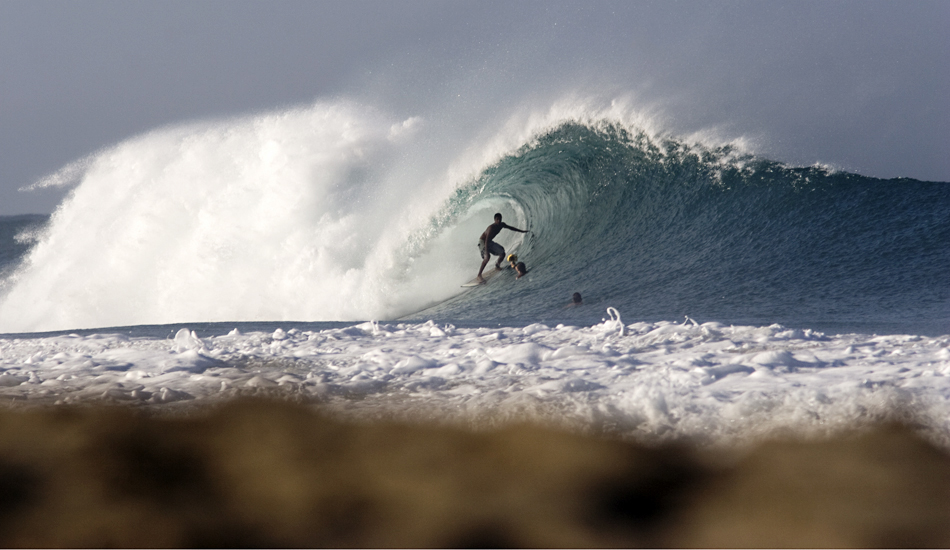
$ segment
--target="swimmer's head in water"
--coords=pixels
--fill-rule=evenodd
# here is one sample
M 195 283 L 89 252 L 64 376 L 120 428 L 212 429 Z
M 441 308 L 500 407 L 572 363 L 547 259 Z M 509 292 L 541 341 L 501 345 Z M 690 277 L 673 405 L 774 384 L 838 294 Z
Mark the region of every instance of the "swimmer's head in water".
M 517 255 L 513 254 L 509 254 L 507 257 L 507 261 L 511 263 L 516 263 L 518 258 Z
M 574 304 L 578 304 L 582 303 L 582 298 L 580 293 L 579 292 L 575 292 L 572 296 L 572 301 Z

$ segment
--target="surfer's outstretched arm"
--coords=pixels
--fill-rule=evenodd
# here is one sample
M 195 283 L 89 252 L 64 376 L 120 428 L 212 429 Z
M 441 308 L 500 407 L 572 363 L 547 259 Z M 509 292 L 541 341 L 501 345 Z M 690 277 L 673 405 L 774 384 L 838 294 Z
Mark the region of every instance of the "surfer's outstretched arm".
M 506 224 L 502 222 L 502 227 L 511 230 L 522 233 L 527 233 L 530 231 L 520 229 Z

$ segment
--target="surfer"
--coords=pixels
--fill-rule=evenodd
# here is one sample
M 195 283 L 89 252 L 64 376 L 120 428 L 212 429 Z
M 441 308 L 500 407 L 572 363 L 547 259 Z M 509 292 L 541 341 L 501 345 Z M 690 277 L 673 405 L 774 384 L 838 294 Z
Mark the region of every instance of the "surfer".
M 501 263 L 505 256 L 505 252 L 504 248 L 493 240 L 502 229 L 507 229 L 522 233 L 526 233 L 529 231 L 519 229 L 508 225 L 502 222 L 502 216 L 499 212 L 494 215 L 494 223 L 488 226 L 479 239 L 478 246 L 480 254 L 483 260 L 476 279 L 479 283 L 484 281 L 482 274 L 489 261 L 492 254 L 499 256 L 498 260 L 496 263 L 496 269 L 500 269 Z
M 507 257 L 510 267 L 514 269 L 516 273 L 516 279 L 519 279 L 527 273 L 526 266 L 524 262 L 519 262 L 517 255 L 513 254 L 509 254 Z

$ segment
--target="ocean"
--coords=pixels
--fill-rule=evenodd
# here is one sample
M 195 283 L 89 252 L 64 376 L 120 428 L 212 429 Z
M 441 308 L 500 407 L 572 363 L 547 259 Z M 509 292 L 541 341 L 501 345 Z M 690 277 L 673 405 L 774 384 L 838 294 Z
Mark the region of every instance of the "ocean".
M 0 395 L 19 405 L 109 400 L 154 407 L 183 407 L 244 393 L 270 393 L 317 400 L 348 414 L 493 424 L 525 416 L 578 429 L 607 429 L 642 439 L 690 437 L 714 444 L 744 441 L 782 431 L 821 433 L 896 416 L 911 418 L 933 441 L 950 441 L 950 183 L 867 177 L 823 165 L 791 166 L 755 155 L 741 142 L 668 135 L 621 113 L 576 107 L 514 118 L 492 130 L 460 139 L 440 136 L 440 125 L 339 101 L 221 121 L 206 121 L 157 129 L 81 159 L 37 184 L 73 186 L 53 215 L 0 217 Z M 496 212 L 528 235 L 504 230 L 497 241 L 527 264 L 529 274 L 516 280 L 509 269 L 480 288 L 460 288 L 479 270 L 477 240 Z

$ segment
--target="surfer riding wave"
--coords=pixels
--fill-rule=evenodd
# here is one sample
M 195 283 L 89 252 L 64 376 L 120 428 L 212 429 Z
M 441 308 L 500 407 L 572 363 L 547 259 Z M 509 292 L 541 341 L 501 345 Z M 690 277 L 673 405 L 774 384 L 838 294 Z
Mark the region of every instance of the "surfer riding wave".
M 499 212 L 494 215 L 494 223 L 488 226 L 479 239 L 478 246 L 482 262 L 476 279 L 479 283 L 484 281 L 482 274 L 492 255 L 497 255 L 496 269 L 500 269 L 502 260 L 505 256 L 505 249 L 499 244 L 492 240 L 499 234 L 502 229 L 507 229 L 522 233 L 528 233 L 528 231 L 516 228 L 508 225 L 502 222 L 502 216 Z

